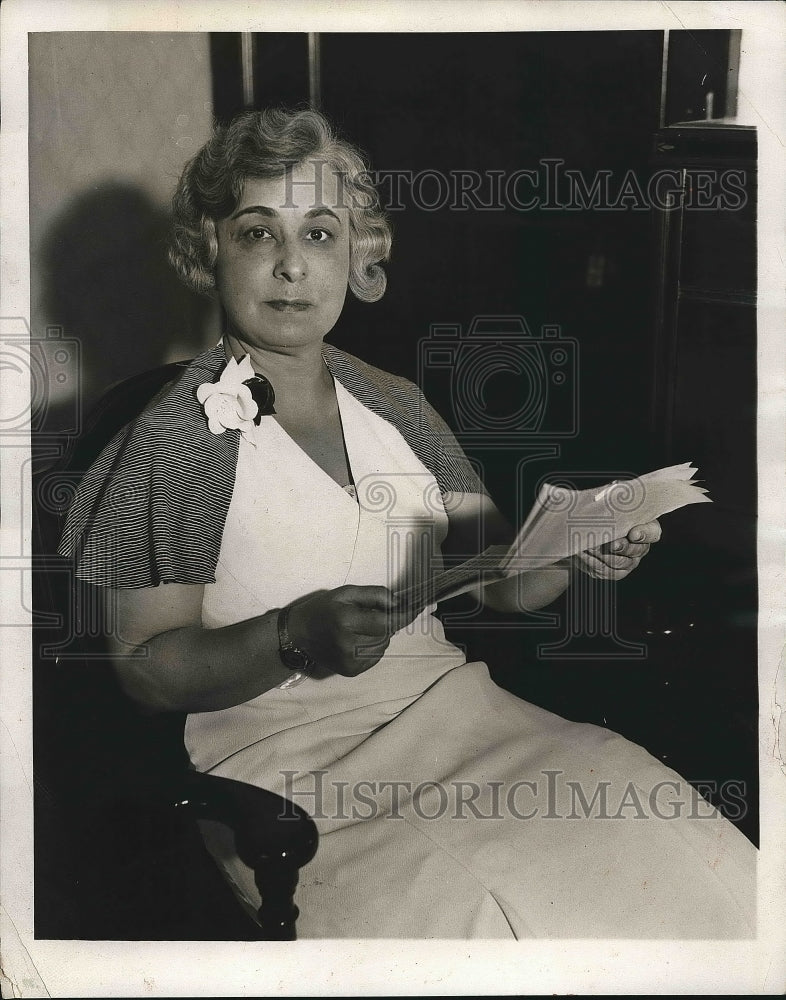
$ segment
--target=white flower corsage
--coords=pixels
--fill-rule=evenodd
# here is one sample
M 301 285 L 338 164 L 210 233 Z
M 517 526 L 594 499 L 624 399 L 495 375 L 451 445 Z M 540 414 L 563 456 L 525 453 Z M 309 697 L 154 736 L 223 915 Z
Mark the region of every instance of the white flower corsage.
M 252 427 L 259 423 L 262 415 L 273 414 L 274 391 L 269 381 L 254 372 L 248 354 L 239 363 L 233 357 L 227 364 L 217 382 L 203 384 L 198 387 L 196 395 L 207 417 L 209 430 L 214 434 L 221 434 L 228 429 L 237 429 L 248 440 L 253 442 Z

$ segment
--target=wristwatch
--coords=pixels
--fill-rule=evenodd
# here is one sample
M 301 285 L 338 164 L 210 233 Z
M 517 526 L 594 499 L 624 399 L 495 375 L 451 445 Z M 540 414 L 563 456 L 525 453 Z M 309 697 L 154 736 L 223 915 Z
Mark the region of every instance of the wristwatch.
M 288 632 L 288 617 L 292 606 L 285 606 L 279 612 L 277 622 L 279 645 L 279 653 L 282 663 L 291 670 L 297 670 L 303 672 L 307 672 L 317 664 L 308 654 L 293 643 Z

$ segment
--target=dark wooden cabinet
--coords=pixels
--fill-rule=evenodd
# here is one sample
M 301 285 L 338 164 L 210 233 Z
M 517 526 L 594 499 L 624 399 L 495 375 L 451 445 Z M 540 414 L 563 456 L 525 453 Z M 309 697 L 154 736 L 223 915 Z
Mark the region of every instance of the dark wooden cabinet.
M 675 538 L 692 553 L 699 547 L 709 555 L 719 573 L 713 577 L 713 600 L 725 605 L 724 594 L 733 583 L 747 582 L 747 607 L 755 595 L 756 485 L 756 134 L 753 128 L 711 122 L 668 127 L 655 134 L 653 168 L 675 178 L 674 209 L 657 211 L 658 249 L 654 382 L 652 424 L 664 462 L 695 461 L 714 501 L 713 507 L 690 511 L 675 519 Z M 734 586 L 735 603 L 741 594 Z

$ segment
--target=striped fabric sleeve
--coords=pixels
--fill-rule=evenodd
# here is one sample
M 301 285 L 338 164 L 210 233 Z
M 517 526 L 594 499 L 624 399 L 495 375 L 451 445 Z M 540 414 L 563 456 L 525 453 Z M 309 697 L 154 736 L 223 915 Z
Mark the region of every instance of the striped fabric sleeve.
M 434 459 L 435 476 L 443 493 L 454 492 L 487 494 L 487 490 L 479 474 L 468 458 L 448 424 L 431 405 L 420 390 L 414 387 L 418 393 L 420 410 L 426 442 L 439 442 L 439 453 Z
M 215 376 L 221 368 L 214 357 L 208 367 L 195 362 L 162 400 L 156 402 L 111 441 L 85 475 L 70 506 L 59 552 L 73 561 L 76 577 L 96 585 L 120 588 L 150 587 L 167 582 L 190 584 L 213 584 L 226 518 L 234 486 L 239 440 L 238 433 L 210 434 L 195 394 L 197 385 Z

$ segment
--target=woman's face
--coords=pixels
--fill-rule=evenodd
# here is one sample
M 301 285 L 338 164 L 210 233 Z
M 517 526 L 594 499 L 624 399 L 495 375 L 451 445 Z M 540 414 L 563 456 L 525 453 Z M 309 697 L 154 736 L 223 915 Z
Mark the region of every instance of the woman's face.
M 235 212 L 217 224 L 218 252 L 216 267 L 216 285 L 234 335 L 249 346 L 284 350 L 321 341 L 338 320 L 345 299 L 349 272 L 349 213 L 344 204 L 340 179 L 324 161 L 307 160 L 277 178 L 247 178 Z

